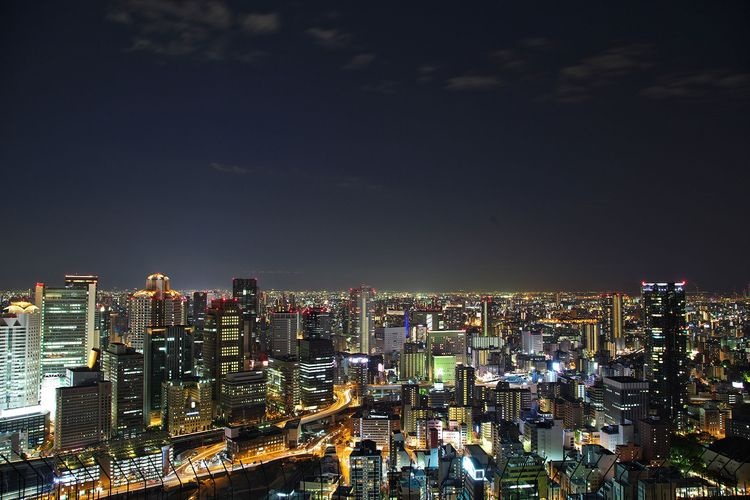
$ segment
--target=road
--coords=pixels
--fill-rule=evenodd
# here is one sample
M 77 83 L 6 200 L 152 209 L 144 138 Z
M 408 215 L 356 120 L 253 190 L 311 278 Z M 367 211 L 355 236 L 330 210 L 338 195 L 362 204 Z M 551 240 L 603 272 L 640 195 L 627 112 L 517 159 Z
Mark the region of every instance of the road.
M 152 487 L 163 484 L 165 489 L 170 490 L 190 483 L 195 484 L 197 475 L 198 481 L 211 483 L 212 476 L 225 475 L 227 471 L 231 473 L 243 469 L 252 470 L 264 464 L 285 458 L 312 454 L 322 456 L 329 441 L 330 435 L 325 435 L 307 445 L 293 450 L 287 450 L 255 456 L 251 458 L 251 462 L 226 461 L 222 464 L 215 459 L 216 455 L 225 449 L 225 443 L 220 443 L 196 449 L 191 452 L 185 452 L 183 462 L 174 470 L 160 480 L 147 481 L 146 487 Z M 304 416 L 300 419 L 302 424 L 310 423 L 328 417 L 348 408 L 352 402 L 352 389 L 347 386 L 338 386 L 334 389 L 336 397 L 334 404 L 317 412 Z M 112 488 L 111 493 L 113 495 L 137 492 L 144 489 L 143 481 Z M 111 492 L 100 489 L 97 496 L 106 497 Z M 275 424 L 283 427 L 287 420 Z M 333 429 L 333 436 L 340 431 Z

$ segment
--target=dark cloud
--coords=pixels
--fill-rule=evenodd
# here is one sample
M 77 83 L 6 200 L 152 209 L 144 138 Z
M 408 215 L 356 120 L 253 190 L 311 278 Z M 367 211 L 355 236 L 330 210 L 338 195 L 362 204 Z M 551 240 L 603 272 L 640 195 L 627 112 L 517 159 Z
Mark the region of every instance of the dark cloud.
M 248 169 L 246 168 L 234 165 L 226 165 L 214 162 L 209 166 L 216 171 L 234 174 L 243 175 L 248 173 Z
M 597 89 L 608 86 L 619 80 L 653 67 L 655 63 L 651 61 L 652 47 L 646 44 L 630 44 L 613 47 L 597 54 L 583 58 L 575 64 L 563 67 L 559 72 L 557 84 L 554 95 L 555 100 L 564 103 L 580 102 L 591 98 Z
M 641 95 L 656 99 L 684 98 L 693 99 L 705 99 L 729 95 L 735 97 L 750 97 L 750 73 L 724 70 L 713 70 L 709 71 L 702 71 L 665 76 L 658 78 L 657 83 L 642 90 Z
M 453 77 L 446 80 L 445 89 L 455 91 L 480 91 L 493 89 L 500 85 L 500 81 L 497 77 L 489 75 L 463 75 L 461 76 Z
M 371 53 L 362 53 L 354 56 L 351 59 L 344 67 L 344 69 L 349 70 L 357 70 L 362 69 L 370 65 L 376 58 L 375 54 Z
M 422 64 L 417 69 L 417 82 L 422 84 L 430 82 L 434 80 L 434 75 L 437 70 L 436 66 L 429 64 Z
M 342 32 L 337 29 L 327 29 L 316 26 L 308 29 L 304 32 L 308 35 L 320 46 L 330 49 L 337 49 L 346 47 L 351 43 L 352 37 L 350 34 Z
M 263 35 L 276 33 L 280 28 L 280 15 L 274 12 L 265 14 L 257 13 L 251 13 L 243 16 L 240 21 L 242 29 L 247 32 L 254 35 Z
M 244 13 L 236 14 L 221 0 L 179 2 L 168 0 L 123 0 L 113 4 L 107 16 L 110 21 L 126 26 L 133 32 L 129 51 L 142 51 L 168 57 L 195 57 L 207 60 L 218 61 L 229 59 L 248 62 L 254 52 L 236 43 L 238 37 L 269 34 L 277 32 L 281 23 L 278 13 Z
M 392 80 L 380 80 L 375 82 L 369 83 L 362 86 L 362 90 L 369 93 L 373 93 L 377 94 L 388 95 L 395 94 L 397 89 L 397 83 Z

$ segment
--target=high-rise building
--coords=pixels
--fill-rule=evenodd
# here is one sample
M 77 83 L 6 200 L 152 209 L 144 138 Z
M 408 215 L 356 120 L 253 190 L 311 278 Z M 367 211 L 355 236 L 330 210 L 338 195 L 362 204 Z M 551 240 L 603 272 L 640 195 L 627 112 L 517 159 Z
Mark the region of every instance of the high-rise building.
M 333 401 L 334 369 L 334 352 L 331 340 L 323 338 L 300 339 L 299 348 L 299 357 L 300 401 L 304 408 L 314 409 L 330 405 Z
M 192 325 L 196 332 L 203 330 L 205 322 L 205 314 L 208 307 L 207 292 L 201 291 L 197 291 L 193 293 L 192 308 L 193 313 L 192 316 Z
M 238 303 L 242 312 L 243 324 L 243 352 L 250 354 L 254 354 L 259 348 L 259 340 L 257 337 L 257 319 L 259 315 L 259 303 L 257 279 L 253 278 L 234 278 L 232 283 L 233 297 Z
M 349 319 L 350 323 L 349 329 L 350 341 L 351 346 L 360 352 L 368 355 L 370 354 L 371 340 L 374 336 L 375 323 L 373 319 L 375 290 L 373 288 L 363 285 L 358 288 L 350 289 Z
M 599 324 L 593 323 L 585 323 L 581 325 L 581 330 L 584 347 L 591 355 L 598 353 L 600 349 L 601 328 Z
M 96 293 L 98 280 L 98 276 L 94 275 L 65 275 L 64 280 L 64 284 L 65 288 L 76 289 L 86 291 L 87 295 L 86 314 L 86 351 L 88 352 L 95 348 L 100 348 L 100 339 L 97 331 L 96 314 Z
M 102 354 L 102 368 L 104 379 L 111 382 L 112 395 L 111 400 L 112 434 L 124 437 L 132 437 L 142 432 L 144 421 L 144 355 L 121 343 L 112 342 Z
M 204 332 L 203 355 L 204 377 L 213 380 L 213 396 L 218 400 L 221 393 L 221 385 L 224 378 L 228 373 L 241 371 L 243 367 L 242 322 L 242 312 L 236 300 L 221 299 L 212 301 L 211 306 L 206 313 Z
M 265 414 L 267 389 L 265 373 L 261 370 L 237 372 L 227 374 L 222 385 L 222 392 L 220 398 L 220 407 L 223 416 L 230 425 L 237 424 L 253 424 L 261 420 Z
M 648 416 L 649 404 L 649 382 L 625 376 L 619 377 L 604 377 L 604 407 L 607 423 L 618 425 L 628 420 L 634 423 Z
M 424 343 L 410 342 L 406 342 L 403 346 L 403 351 L 400 357 L 400 380 L 426 380 L 426 349 Z
M 646 461 L 652 461 L 657 460 L 662 461 L 668 458 L 670 452 L 671 436 L 669 423 L 665 420 L 654 417 L 649 417 L 638 421 L 638 443 L 642 449 L 642 458 Z
M 271 357 L 268 361 L 268 365 L 266 370 L 267 380 L 268 408 L 272 413 L 284 415 L 290 415 L 294 413 L 300 404 L 299 371 L 299 362 L 296 357 L 278 358 Z
M 494 391 L 494 405 L 497 417 L 502 420 L 507 421 L 516 421 L 520 419 L 523 411 L 531 408 L 532 397 L 529 388 L 511 388 L 509 384 L 500 382 Z
M 142 353 L 145 333 L 148 327 L 158 327 L 176 325 L 185 325 L 187 321 L 187 310 L 185 300 L 179 292 L 171 289 L 170 278 L 162 274 L 157 273 L 147 276 L 145 289 L 136 292 L 129 298 L 129 333 L 130 345 L 138 351 Z
M 330 339 L 332 334 L 332 319 L 328 310 L 324 308 L 314 307 L 305 309 L 302 314 L 302 335 L 304 339 L 322 338 L 326 339 Z
M 608 342 L 616 342 L 623 338 L 623 296 L 619 293 L 614 293 L 604 297 L 603 303 L 605 335 Z
M 163 429 L 173 436 L 204 431 L 210 429 L 213 415 L 212 394 L 212 383 L 195 377 L 185 377 L 185 378 L 169 381 L 162 384 L 163 395 L 162 416 L 161 420 Z
M 436 380 L 439 378 L 445 382 L 452 381 L 454 374 L 454 366 L 458 363 L 468 364 L 469 335 L 467 331 L 461 330 L 430 330 L 427 332 L 426 361 L 429 380 Z M 442 376 L 438 373 L 439 367 L 438 368 L 440 358 L 449 366 L 443 367 Z
M 144 409 L 143 414 L 145 425 L 149 426 L 153 417 L 152 413 L 162 410 L 162 383 L 195 375 L 194 365 L 193 328 L 182 325 L 175 325 L 163 327 L 148 327 L 144 339 L 144 390 Z
M 376 443 L 371 440 L 364 440 L 356 444 L 358 445 L 351 453 L 349 460 L 352 493 L 356 499 L 369 500 L 379 500 L 381 497 L 380 490 L 382 474 L 382 458 L 381 453 L 377 450 Z
M 492 315 L 492 297 L 484 297 L 481 302 L 481 309 L 482 337 L 488 337 L 493 335 Z
M 543 336 L 541 332 L 523 331 L 522 334 L 522 351 L 524 354 L 535 355 L 543 352 Z
M 107 349 L 107 347 L 110 341 L 116 341 L 113 334 L 112 313 L 113 312 L 109 306 L 101 305 L 97 305 L 95 312 L 95 320 L 96 330 L 98 331 L 99 343 L 99 348 L 103 350 Z
M 473 402 L 475 382 L 475 371 L 473 367 L 461 364 L 457 364 L 455 370 L 455 401 L 457 406 L 472 406 Z
M 102 380 L 102 372 L 88 367 L 66 368 L 67 387 L 56 388 L 56 414 L 54 436 L 54 449 L 59 452 L 80 449 L 107 440 L 110 436 L 111 429 L 112 391 L 111 382 Z
M 669 420 L 674 427 L 682 428 L 687 398 L 688 369 L 687 364 L 687 342 L 684 282 L 668 283 L 644 283 L 642 285 L 642 297 L 644 316 L 645 350 L 644 377 L 650 384 L 651 406 L 661 416 Z
M 64 377 L 66 368 L 85 365 L 90 349 L 98 346 L 95 321 L 96 282 L 82 283 L 74 280 L 66 275 L 66 286 L 62 288 L 50 288 L 41 283 L 37 283 L 35 291 L 35 302 L 41 313 L 41 330 L 42 334 L 41 367 L 43 377 Z
M 368 394 L 369 373 L 369 357 L 364 354 L 353 354 L 348 359 L 348 377 L 350 382 L 355 384 L 354 398 L 361 402 Z
M 299 311 L 291 311 L 287 312 L 273 312 L 271 318 L 271 357 L 280 358 L 298 355 L 298 337 L 302 330 L 301 317 Z
M 2 380 L 0 387 L 0 410 L 6 410 L 37 405 L 40 398 L 40 379 L 41 317 L 39 308 L 28 302 L 12 302 L 0 317 L 0 376 Z
M 401 387 L 401 414 L 402 420 L 401 424 L 403 429 L 407 432 L 412 433 L 416 431 L 416 419 L 413 409 L 420 406 L 420 401 L 419 384 L 403 384 Z

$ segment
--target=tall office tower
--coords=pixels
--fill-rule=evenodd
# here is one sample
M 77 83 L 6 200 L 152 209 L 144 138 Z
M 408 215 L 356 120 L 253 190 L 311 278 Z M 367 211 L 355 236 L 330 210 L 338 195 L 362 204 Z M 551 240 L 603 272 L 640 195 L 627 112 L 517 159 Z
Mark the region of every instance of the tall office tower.
M 257 279 L 253 278 L 234 278 L 232 284 L 233 298 L 238 301 L 242 313 L 243 321 L 243 352 L 249 354 L 255 354 L 261 345 L 257 336 L 257 319 L 259 315 L 259 303 Z
M 289 312 L 273 312 L 271 318 L 271 356 L 277 358 L 292 356 L 297 356 L 298 352 L 298 336 L 302 329 L 300 312 L 295 311 Z
M 481 302 L 481 307 L 482 337 L 488 337 L 493 335 L 492 314 L 492 297 L 484 297 Z
M 669 420 L 671 425 L 678 428 L 682 428 L 687 396 L 688 369 L 687 364 L 687 342 L 684 282 L 670 283 L 644 283 L 642 285 L 642 299 L 644 311 L 645 346 L 644 377 L 650 383 L 651 403 L 652 409 L 656 409 L 660 416 Z
M 334 352 L 331 340 L 323 338 L 302 339 L 299 344 L 299 357 L 300 401 L 303 407 L 311 409 L 321 408 L 330 405 L 333 401 L 334 369 Z
M 522 334 L 522 351 L 524 354 L 535 355 L 543 352 L 543 336 L 541 332 L 523 331 Z
M 426 380 L 426 349 L 424 343 L 410 342 L 406 342 L 403 346 L 403 351 L 400 357 L 400 380 Z
M 38 405 L 40 398 L 39 390 L 41 373 L 40 364 L 41 330 L 41 317 L 39 308 L 28 302 L 13 302 L 4 309 L 4 314 L 0 318 L 0 376 L 2 380 L 0 387 L 0 410 L 5 410 Z
M 300 403 L 299 374 L 299 363 L 297 359 L 293 357 L 281 358 L 275 358 L 271 357 L 268 361 L 268 365 L 266 370 L 267 380 L 268 408 L 273 414 L 288 415 L 294 413 Z
M 193 297 L 193 337 L 194 347 L 193 352 L 196 363 L 202 366 L 202 357 L 203 335 L 205 324 L 205 314 L 208 307 L 207 299 L 208 295 L 207 292 L 194 292 Z
M 74 280 L 72 276 L 66 276 L 66 286 L 62 288 L 50 288 L 41 283 L 37 283 L 35 291 L 35 302 L 41 313 L 41 325 L 42 339 L 41 360 L 42 376 L 50 378 L 64 377 L 66 368 L 85 365 L 90 349 L 98 346 L 96 335 L 95 312 L 96 283 L 93 278 L 87 283 Z
M 593 355 L 600 351 L 601 342 L 600 344 L 601 328 L 599 324 L 585 323 L 581 325 L 581 334 L 584 346 L 589 353 Z
M 522 411 L 530 409 L 532 401 L 530 389 L 520 388 L 510 388 L 509 384 L 500 382 L 494 391 L 494 404 L 497 416 L 499 419 L 507 421 L 516 421 L 520 419 Z
M 192 308 L 193 312 L 192 319 L 192 325 L 196 332 L 202 332 L 205 322 L 205 314 L 208 307 L 207 296 L 207 292 L 198 291 L 193 293 Z
M 225 377 L 220 398 L 221 413 L 229 424 L 250 424 L 259 422 L 265 416 L 267 390 L 265 374 L 263 370 L 254 370 L 230 373 Z
M 221 299 L 212 301 L 211 306 L 206 312 L 203 349 L 204 378 L 213 380 L 213 394 L 217 401 L 221 393 L 221 386 L 223 379 L 228 373 L 241 371 L 243 367 L 242 322 L 242 312 L 236 300 Z
M 455 370 L 455 401 L 457 406 L 472 406 L 473 404 L 474 389 L 475 385 L 475 371 L 473 367 L 461 364 L 457 364 Z
M 435 380 L 439 378 L 445 382 L 452 381 L 454 374 L 454 368 L 457 363 L 461 363 L 468 364 L 468 357 L 469 337 L 468 333 L 463 330 L 431 330 L 427 332 L 426 361 L 427 375 L 430 380 Z
M 150 426 L 152 416 L 159 416 L 151 413 L 162 410 L 162 383 L 195 375 L 194 358 L 194 337 L 192 328 L 182 325 L 174 325 L 166 327 L 150 327 L 146 329 L 143 354 L 144 358 L 143 399 L 144 406 L 143 413 L 144 422 L 146 426 Z
M 605 418 L 608 424 L 620 425 L 627 420 L 635 423 L 648 416 L 649 404 L 649 382 L 626 376 L 618 377 L 604 377 L 604 402 Z
M 196 377 L 186 377 L 162 383 L 164 404 L 162 406 L 162 415 L 161 420 L 163 429 L 173 436 L 199 432 L 210 429 L 213 415 L 212 394 L 212 384 L 208 381 L 202 380 Z
M 352 493 L 356 499 L 369 500 L 381 500 L 380 489 L 382 473 L 382 459 L 380 451 L 378 451 L 374 441 L 366 439 L 358 443 L 356 447 L 351 453 L 349 460 Z
M 112 311 L 110 307 L 100 304 L 96 306 L 95 313 L 95 324 L 99 339 L 99 349 L 106 350 L 110 341 L 114 342 L 116 340 L 113 335 L 112 328 Z
M 350 382 L 355 384 L 354 397 L 361 403 L 362 399 L 366 397 L 368 392 L 369 374 L 369 356 L 362 354 L 354 354 L 349 357 L 348 362 L 349 365 L 348 376 Z
M 642 449 L 642 459 L 647 462 L 656 460 L 662 461 L 668 458 L 670 453 L 671 438 L 671 434 L 668 422 L 662 419 L 651 417 L 639 420 L 638 425 L 639 434 L 637 440 Z
M 54 435 L 54 448 L 56 452 L 77 450 L 107 440 L 110 436 L 112 419 L 111 412 L 112 387 L 111 382 L 102 380 L 102 372 L 88 367 L 66 368 L 66 375 L 68 386 L 56 388 L 56 415 Z
M 358 347 L 358 351 L 367 355 L 371 354 L 370 349 L 371 339 L 374 335 L 375 324 L 373 319 L 373 315 L 375 291 L 373 288 L 363 285 L 358 288 L 350 289 L 349 319 L 350 321 L 349 334 L 352 339 L 351 341 L 352 347 Z
M 158 273 L 147 276 L 145 289 L 136 292 L 129 298 L 129 333 L 130 345 L 138 351 L 143 353 L 143 345 L 146 328 L 187 324 L 187 310 L 185 301 L 179 292 L 171 289 L 169 277 Z
M 100 341 L 98 333 L 95 313 L 96 311 L 96 292 L 98 280 L 98 276 L 94 275 L 65 275 L 64 280 L 65 288 L 77 289 L 87 292 L 86 317 L 86 348 L 87 352 L 94 348 L 100 347 Z
M 622 309 L 623 297 L 621 293 L 614 293 L 603 297 L 603 317 L 606 340 L 609 342 L 616 342 L 623 337 L 623 307 Z
M 302 335 L 304 339 L 320 338 L 331 339 L 332 333 L 332 320 L 330 314 L 327 309 L 315 307 L 305 309 L 302 314 Z
M 403 384 L 401 390 L 401 405 L 402 429 L 409 433 L 414 433 L 416 430 L 416 416 L 414 410 L 412 409 L 420 407 L 420 401 L 419 384 Z
M 132 437 L 142 432 L 144 421 L 143 415 L 144 405 L 144 355 L 121 343 L 113 342 L 102 353 L 102 368 L 104 379 L 111 382 L 112 396 L 111 400 L 112 434 L 124 437 Z

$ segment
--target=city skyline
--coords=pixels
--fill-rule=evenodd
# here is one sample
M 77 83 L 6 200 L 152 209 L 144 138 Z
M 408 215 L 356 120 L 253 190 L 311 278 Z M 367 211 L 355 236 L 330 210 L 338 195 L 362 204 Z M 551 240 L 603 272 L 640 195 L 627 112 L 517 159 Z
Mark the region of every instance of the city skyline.
M 34 262 L 35 280 L 48 282 L 69 271 L 98 273 L 109 287 L 137 287 L 131 278 L 160 270 L 180 279 L 179 288 L 215 288 L 235 276 L 257 276 L 266 288 L 341 289 L 363 282 L 382 289 L 574 289 L 635 290 L 641 279 L 685 280 L 703 290 L 740 291 L 750 279 L 750 263 L 743 253 L 750 243 L 743 216 L 748 179 L 747 115 L 750 92 L 746 3 L 630 3 L 626 6 L 548 4 L 544 15 L 534 6 L 501 4 L 462 9 L 450 4 L 384 6 L 336 4 L 327 7 L 286 3 L 124 1 L 69 5 L 8 2 L 1 5 L 3 62 L 10 76 L 0 84 L 0 105 L 3 109 L 0 165 L 31 182 L 5 193 L 6 220 L 19 221 L 0 253 L 9 262 Z M 0 276 L 0 288 L 29 287 L 25 266 L 5 266 Z M 57 210 L 70 211 L 65 222 L 56 217 Z

